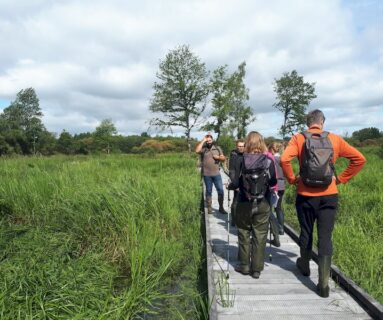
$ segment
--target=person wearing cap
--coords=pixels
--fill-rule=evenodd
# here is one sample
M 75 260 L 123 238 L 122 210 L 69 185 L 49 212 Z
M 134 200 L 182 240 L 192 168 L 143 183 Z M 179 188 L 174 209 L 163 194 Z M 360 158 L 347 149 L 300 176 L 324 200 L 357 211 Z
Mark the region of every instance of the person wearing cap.
M 208 214 L 212 214 L 212 189 L 214 184 L 218 194 L 219 212 L 223 214 L 228 214 L 224 209 L 223 203 L 224 197 L 224 191 L 223 187 L 222 178 L 220 174 L 220 163 L 225 161 L 225 157 L 220 147 L 214 144 L 213 136 L 209 133 L 204 136 L 204 137 L 200 143 L 196 147 L 195 152 L 201 155 L 201 172 L 204 180 L 206 192 L 205 195 L 208 210 Z
M 320 135 L 325 134 L 331 143 L 333 150 L 333 154 L 332 163 L 334 164 L 339 157 L 344 157 L 350 161 L 347 167 L 339 176 L 333 176 L 329 185 L 325 186 L 312 186 L 305 184 L 299 175 L 295 175 L 291 162 L 297 156 L 301 168 L 303 165 L 305 137 L 303 133 L 298 133 L 292 137 L 281 157 L 281 166 L 285 176 L 289 183 L 296 185 L 297 189 L 296 204 L 296 209 L 300 227 L 299 245 L 300 247 L 300 256 L 296 262 L 298 270 L 305 276 L 310 276 L 310 271 L 309 262 L 310 262 L 313 240 L 313 231 L 315 222 L 317 223 L 318 239 L 318 280 L 317 291 L 319 295 L 324 298 L 329 297 L 329 288 L 328 284 L 331 266 L 331 260 L 333 251 L 332 236 L 338 204 L 338 194 L 337 183 L 345 184 L 362 169 L 366 161 L 365 157 L 356 149 L 348 144 L 344 139 L 337 135 L 323 131 L 325 119 L 323 112 L 319 110 L 314 110 L 308 113 L 306 122 L 308 129 L 306 133 Z

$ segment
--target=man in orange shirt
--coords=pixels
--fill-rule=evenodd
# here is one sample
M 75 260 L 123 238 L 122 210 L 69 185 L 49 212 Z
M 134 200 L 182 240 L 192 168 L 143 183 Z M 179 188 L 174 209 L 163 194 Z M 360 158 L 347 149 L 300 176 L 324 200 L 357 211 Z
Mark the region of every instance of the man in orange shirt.
M 329 297 L 329 292 L 328 281 L 330 272 L 332 252 L 332 233 L 334 226 L 338 200 L 338 195 L 337 184 L 342 183 L 346 183 L 361 170 L 366 161 L 364 156 L 357 150 L 340 137 L 334 134 L 324 132 L 323 129 L 325 118 L 321 110 L 315 110 L 308 113 L 307 117 L 308 135 L 327 136 L 326 143 L 333 146 L 329 157 L 333 156 L 328 168 L 335 176 L 335 170 L 331 169 L 335 163 L 338 157 L 344 157 L 350 160 L 348 167 L 338 176 L 330 177 L 329 185 L 321 186 L 313 186 L 306 177 L 302 179 L 307 171 L 302 169 L 305 165 L 304 160 L 306 156 L 305 149 L 306 137 L 301 133 L 294 135 L 289 142 L 287 147 L 281 157 L 281 165 L 285 176 L 288 182 L 297 186 L 296 208 L 301 231 L 299 239 L 300 253 L 301 257 L 297 259 L 297 266 L 301 273 L 306 276 L 310 275 L 309 263 L 311 256 L 313 237 L 313 230 L 315 222 L 317 220 L 318 240 L 318 256 L 319 278 L 317 288 L 318 294 L 322 297 Z M 300 165 L 300 174 L 295 176 L 291 162 L 294 157 L 298 157 Z

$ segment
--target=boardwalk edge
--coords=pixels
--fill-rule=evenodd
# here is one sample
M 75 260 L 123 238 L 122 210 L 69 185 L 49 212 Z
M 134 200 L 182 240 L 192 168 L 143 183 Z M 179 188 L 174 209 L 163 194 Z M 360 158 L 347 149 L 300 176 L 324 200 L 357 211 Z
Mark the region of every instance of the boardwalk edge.
M 331 276 L 334 281 L 338 284 L 348 293 L 352 296 L 355 300 L 369 315 L 375 319 L 383 319 L 383 305 L 381 304 L 361 288 L 352 280 L 343 273 L 340 270 L 336 265 L 332 264 L 331 267 Z M 285 223 L 284 228 L 285 232 L 298 244 L 299 237 L 298 233 L 289 225 Z M 318 253 L 316 249 L 313 249 L 312 255 L 313 259 L 317 264 L 318 261 Z
M 216 291 L 214 282 L 213 265 L 213 258 L 212 243 L 210 234 L 208 231 L 210 228 L 210 226 L 204 194 L 205 192 L 205 187 L 203 183 L 202 199 L 203 203 L 203 212 L 204 230 L 206 250 L 206 263 L 207 271 L 208 291 L 209 307 L 210 305 L 209 312 L 209 320 L 217 320 L 218 316 L 217 310 Z

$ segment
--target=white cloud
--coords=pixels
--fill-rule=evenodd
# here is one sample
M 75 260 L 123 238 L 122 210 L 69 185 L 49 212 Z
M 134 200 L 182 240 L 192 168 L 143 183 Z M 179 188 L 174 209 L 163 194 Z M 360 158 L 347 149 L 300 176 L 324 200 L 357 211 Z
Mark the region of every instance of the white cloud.
M 382 129 L 383 87 L 383 42 L 381 17 L 383 5 L 375 1 L 366 2 L 362 7 L 359 1 L 288 1 L 278 0 L 266 2 L 258 0 L 222 1 L 215 0 L 167 1 L 132 1 L 112 0 L 107 2 L 98 0 L 66 1 L 36 0 L 32 1 L 0 1 L 0 42 L 2 46 L 0 61 L 0 101 L 13 100 L 18 91 L 27 87 L 35 87 L 45 116 L 44 121 L 48 129 L 57 132 L 65 128 L 72 132 L 92 131 L 102 118 L 113 118 L 120 133 L 139 133 L 146 130 L 151 115 L 148 108 L 159 60 L 170 50 L 181 44 L 189 44 L 194 52 L 205 62 L 210 70 L 226 63 L 232 71 L 244 60 L 247 64 L 246 82 L 250 90 L 250 104 L 255 110 L 257 119 L 250 127 L 268 135 L 276 135 L 283 118 L 271 107 L 274 102 L 273 81 L 285 72 L 295 69 L 308 81 L 316 83 L 317 98 L 310 108 L 317 107 L 324 108 L 328 114 L 326 122 L 331 129 L 341 133 L 373 125 Z

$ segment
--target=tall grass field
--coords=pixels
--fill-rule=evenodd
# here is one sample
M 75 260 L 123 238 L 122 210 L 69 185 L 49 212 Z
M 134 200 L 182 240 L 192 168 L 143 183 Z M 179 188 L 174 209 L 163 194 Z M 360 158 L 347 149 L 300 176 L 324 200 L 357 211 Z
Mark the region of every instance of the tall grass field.
M 195 159 L 186 155 L 156 156 L 152 157 L 118 155 L 105 157 L 66 157 L 9 159 L 0 161 L 0 319 L 202 319 L 206 313 L 203 291 L 204 276 L 200 210 L 201 190 Z
M 361 152 L 365 155 L 367 162 L 361 172 L 346 184 L 338 186 L 339 194 L 339 204 L 333 236 L 333 243 L 334 253 L 333 262 L 349 277 L 381 303 L 383 303 L 383 161 L 378 148 L 362 148 Z M 284 206 L 288 222 L 299 232 L 299 225 L 295 212 L 295 187 L 289 186 L 284 201 Z M 345 159 L 340 159 L 336 165 L 337 174 L 343 171 L 348 163 Z
M 87 157 L 16 158 L 0 160 L 0 319 L 207 319 L 208 305 L 204 291 L 206 285 L 200 210 L 201 192 L 200 181 L 196 169 L 196 159 L 187 155 L 175 154 L 162 156 L 122 155 Z M 334 233 L 334 263 L 347 275 L 383 304 L 383 162 L 376 149 L 361 149 L 367 159 L 367 164 L 360 173 L 347 184 L 339 186 L 340 202 Z M 294 207 L 295 189 L 291 186 L 287 188 L 284 205 L 288 222 L 299 230 Z M 341 173 L 348 161 L 337 161 L 337 171 Z

